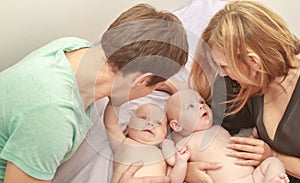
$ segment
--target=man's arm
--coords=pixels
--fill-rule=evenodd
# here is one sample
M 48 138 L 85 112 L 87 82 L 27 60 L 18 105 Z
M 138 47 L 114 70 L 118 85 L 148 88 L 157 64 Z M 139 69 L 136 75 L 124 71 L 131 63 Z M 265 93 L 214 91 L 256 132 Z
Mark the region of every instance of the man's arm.
M 39 180 L 30 176 L 24 172 L 12 163 L 10 162 L 8 162 L 6 168 L 4 180 L 5 183 L 40 183 L 51 183 L 51 180 Z

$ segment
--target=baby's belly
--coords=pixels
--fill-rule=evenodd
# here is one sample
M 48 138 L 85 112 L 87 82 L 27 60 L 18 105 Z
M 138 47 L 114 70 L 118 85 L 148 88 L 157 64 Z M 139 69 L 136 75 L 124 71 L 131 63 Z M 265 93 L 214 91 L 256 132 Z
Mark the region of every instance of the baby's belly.
M 219 162 L 221 162 L 222 166 L 220 169 L 207 171 L 208 173 L 213 179 L 215 183 L 230 183 L 243 177 L 251 175 L 255 168 L 251 166 L 241 166 L 234 164 L 238 159 L 227 156 L 226 153 L 229 149 L 226 148 L 226 146 L 229 142 L 229 134 L 223 130 L 224 131 L 219 131 L 219 133 L 215 136 L 209 140 L 206 139 L 205 144 L 200 141 L 199 143 L 199 138 L 197 134 L 191 139 L 189 143 L 191 148 L 191 161 Z
M 148 146 L 144 147 L 130 146 L 132 147 L 126 146 L 122 146 L 119 150 L 115 155 L 114 164 L 114 173 L 112 183 L 114 182 L 118 182 L 119 179 L 122 173 L 132 164 L 137 162 L 141 160 L 143 161 L 143 167 L 136 172 L 135 177 L 152 176 L 162 176 L 166 175 L 167 169 L 167 165 L 160 149 L 155 146 Z
M 253 171 L 254 171 L 254 167 L 248 166 L 240 166 L 233 163 L 235 161 L 231 160 L 228 160 L 224 159 L 221 161 L 216 161 L 218 162 L 222 162 L 222 166 L 223 165 L 220 169 L 216 170 L 212 170 L 208 171 L 208 174 L 213 178 L 214 182 L 215 183 L 231 183 L 233 182 L 249 176 L 252 175 Z
M 152 164 L 145 165 L 140 169 L 138 170 L 134 176 L 135 177 L 154 176 L 165 176 L 167 173 L 167 166 L 165 162 L 166 161 L 162 161 Z M 111 183 L 117 183 L 122 174 L 129 166 L 129 165 L 115 162 L 114 165 L 114 172 L 113 177 Z

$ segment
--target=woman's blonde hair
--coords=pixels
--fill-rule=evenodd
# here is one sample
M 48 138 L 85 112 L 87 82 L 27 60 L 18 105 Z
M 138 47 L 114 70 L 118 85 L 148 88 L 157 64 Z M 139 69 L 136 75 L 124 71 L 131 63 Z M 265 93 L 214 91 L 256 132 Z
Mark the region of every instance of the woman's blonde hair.
M 211 56 L 210 49 L 213 48 L 225 54 L 228 66 L 231 71 L 241 82 L 249 84 L 247 88 L 241 88 L 236 98 L 228 102 L 232 104 L 231 109 L 227 114 L 234 114 L 240 110 L 245 104 L 250 96 L 255 94 L 260 95 L 276 77 L 287 76 L 289 69 L 293 68 L 292 61 L 299 52 L 300 48 L 299 39 L 293 34 L 292 34 L 284 20 L 277 15 L 274 11 L 255 1 L 238 0 L 230 2 L 221 10 L 213 16 L 203 33 L 196 52 L 190 75 L 199 93 L 207 99 L 212 95 L 210 87 L 214 81 L 211 76 L 206 76 L 204 69 L 201 65 L 206 62 L 211 63 L 209 65 L 213 66 L 213 57 Z M 257 54 L 260 58 L 260 68 L 258 69 L 249 64 L 248 56 L 249 50 Z M 254 69 L 257 73 L 254 78 L 249 77 L 249 71 Z

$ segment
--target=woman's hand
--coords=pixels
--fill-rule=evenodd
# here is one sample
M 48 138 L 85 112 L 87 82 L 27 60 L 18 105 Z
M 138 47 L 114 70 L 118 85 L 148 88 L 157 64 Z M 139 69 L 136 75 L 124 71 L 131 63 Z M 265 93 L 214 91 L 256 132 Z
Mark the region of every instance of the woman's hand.
M 214 170 L 218 169 L 222 166 L 221 163 L 195 162 L 189 162 L 188 164 L 188 168 L 186 174 L 185 181 L 189 182 L 190 183 L 213 183 L 213 181 L 210 176 L 205 172 L 208 170 Z
M 232 142 L 232 143 L 227 145 L 228 150 L 227 155 L 231 157 L 235 157 L 241 159 L 236 162 L 237 165 L 248 166 L 257 166 L 264 160 L 268 157 L 274 156 L 275 152 L 275 151 L 271 149 L 269 145 L 262 140 L 246 137 L 232 137 L 230 138 Z
M 148 177 L 134 177 L 134 175 L 143 165 L 143 163 L 141 162 L 135 165 L 132 164 L 122 175 L 118 182 L 119 183 L 168 183 L 170 182 L 170 178 L 166 176 Z

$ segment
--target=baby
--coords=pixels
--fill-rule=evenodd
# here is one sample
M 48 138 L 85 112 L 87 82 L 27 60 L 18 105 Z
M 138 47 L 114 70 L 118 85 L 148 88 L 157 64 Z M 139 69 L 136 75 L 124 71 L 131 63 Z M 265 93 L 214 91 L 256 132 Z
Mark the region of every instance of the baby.
M 172 138 L 176 144 L 177 147 L 188 144 L 191 150 L 191 154 L 190 161 L 203 161 L 222 162 L 222 167 L 217 170 L 207 172 L 212 178 L 215 183 L 275 183 L 286 183 L 290 181 L 285 173 L 285 169 L 282 163 L 279 159 L 274 157 L 268 158 L 262 162 L 259 166 L 255 168 L 251 166 L 241 166 L 234 164 L 238 159 L 226 156 L 226 145 L 230 143 L 230 135 L 223 127 L 216 125 L 212 126 L 212 111 L 203 98 L 196 91 L 189 89 L 179 91 L 171 96 L 168 100 L 166 105 L 166 109 L 170 127 L 173 129 Z
M 104 123 L 106 128 L 114 155 L 114 174 L 111 183 L 117 183 L 122 173 L 132 164 L 141 160 L 144 162 L 144 166 L 136 172 L 135 177 L 152 176 L 163 176 L 168 175 L 171 179 L 171 183 L 183 183 L 187 167 L 187 161 L 190 157 L 190 151 L 187 146 L 176 152 L 176 161 L 174 165 L 168 165 L 164 158 L 162 151 L 158 146 L 163 142 L 167 135 L 167 119 L 166 114 L 159 106 L 152 104 L 146 104 L 142 105 L 136 109 L 131 117 L 125 133 L 125 135 L 118 124 L 118 117 L 110 101 L 106 108 L 104 119 Z

